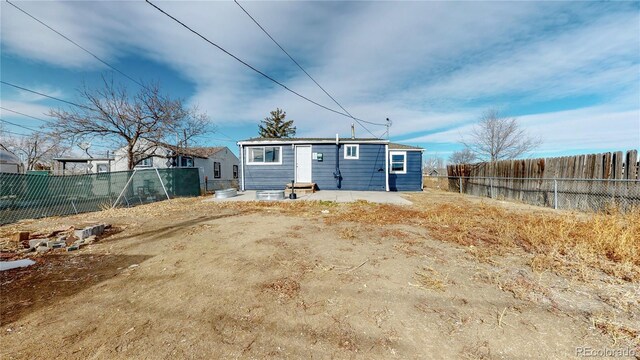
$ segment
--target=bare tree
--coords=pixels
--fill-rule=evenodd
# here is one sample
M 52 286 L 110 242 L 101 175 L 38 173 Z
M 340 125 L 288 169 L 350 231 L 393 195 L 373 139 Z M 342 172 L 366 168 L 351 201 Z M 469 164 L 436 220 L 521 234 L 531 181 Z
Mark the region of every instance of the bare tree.
M 523 155 L 535 149 L 541 144 L 541 140 L 528 135 L 526 131 L 520 127 L 516 119 L 502 116 L 498 110 L 494 109 L 490 109 L 483 114 L 476 125 L 472 130 L 469 139 L 463 139 L 462 143 L 481 160 L 490 161 L 496 161 L 506 159 L 513 159 Z
M 465 148 L 458 151 L 453 152 L 448 159 L 448 164 L 467 164 L 475 162 L 477 158 L 476 154 L 469 149 Z
M 35 132 L 29 136 L 17 136 L 8 138 L 3 140 L 3 147 L 15 154 L 23 160 L 26 170 L 36 170 L 49 168 L 54 157 L 60 156 L 69 150 L 69 146 L 55 135 Z
M 84 103 L 82 107 L 74 107 L 67 110 L 51 109 L 49 115 L 57 119 L 55 127 L 56 133 L 77 140 L 90 140 L 96 138 L 110 142 L 119 147 L 124 147 L 128 160 L 128 168 L 132 169 L 140 162 L 153 156 L 168 156 L 164 154 L 156 154 L 156 150 L 169 144 L 176 144 L 170 148 L 175 152 L 196 138 L 210 132 L 207 114 L 199 112 L 196 107 L 186 108 L 181 99 L 170 99 L 160 94 L 160 85 L 154 84 L 145 86 L 131 97 L 124 86 L 116 86 L 113 82 L 104 78 L 102 87 L 95 89 L 88 89 L 85 85 L 79 92 Z
M 423 169 L 425 174 L 429 174 L 433 172 L 434 170 L 438 172 L 442 171 L 444 167 L 444 160 L 436 154 L 434 155 L 426 158 L 423 163 Z

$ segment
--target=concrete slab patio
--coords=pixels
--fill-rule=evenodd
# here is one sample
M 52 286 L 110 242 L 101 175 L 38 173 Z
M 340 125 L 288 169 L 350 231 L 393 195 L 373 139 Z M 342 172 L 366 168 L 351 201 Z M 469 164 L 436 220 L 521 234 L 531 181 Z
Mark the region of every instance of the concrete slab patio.
M 360 200 L 376 203 L 380 203 L 400 205 L 410 205 L 413 203 L 401 196 L 402 193 L 394 192 L 370 191 L 353 191 L 343 190 L 339 191 L 333 190 L 324 190 L 309 194 L 298 194 L 298 199 L 294 200 L 285 199 L 281 201 L 330 201 L 342 203 L 354 202 Z M 213 196 L 204 201 L 214 201 L 218 202 L 233 201 L 256 201 L 256 191 L 247 191 L 243 192 L 238 192 L 237 196 L 231 198 L 217 199 Z

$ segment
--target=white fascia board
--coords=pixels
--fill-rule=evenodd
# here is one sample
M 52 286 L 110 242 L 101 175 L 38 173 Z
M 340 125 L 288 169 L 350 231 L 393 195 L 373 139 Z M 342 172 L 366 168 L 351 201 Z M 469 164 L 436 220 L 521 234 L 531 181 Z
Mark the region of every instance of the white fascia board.
M 269 145 L 298 144 L 302 145 L 323 144 L 335 144 L 335 140 L 322 140 L 310 141 L 296 140 L 292 141 L 282 140 L 274 140 L 272 141 L 241 141 L 237 144 L 245 146 L 250 145 Z M 388 140 L 384 140 L 362 141 L 347 139 L 340 139 L 340 144 L 387 144 L 390 142 Z

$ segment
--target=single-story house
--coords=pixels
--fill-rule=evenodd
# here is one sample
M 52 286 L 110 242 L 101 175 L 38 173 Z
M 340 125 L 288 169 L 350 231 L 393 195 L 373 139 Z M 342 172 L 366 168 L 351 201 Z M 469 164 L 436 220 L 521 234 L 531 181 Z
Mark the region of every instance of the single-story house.
M 0 173 L 22 173 L 24 169 L 23 165 L 19 158 L 13 153 L 3 147 L 0 147 Z
M 283 189 L 293 181 L 297 183 L 314 184 L 318 190 L 406 191 L 422 191 L 422 156 L 424 149 L 417 147 L 393 143 L 383 139 L 362 139 L 352 138 L 340 139 L 337 135 L 336 138 L 254 138 L 238 142 L 241 157 L 240 176 L 240 190 L 270 190 Z
M 177 149 L 169 145 L 162 144 L 151 150 L 150 156 L 144 159 L 134 167 L 137 169 L 152 168 L 168 168 L 195 167 L 200 169 L 200 182 L 202 190 L 218 190 L 224 188 L 237 187 L 239 175 L 239 159 L 227 146 L 207 147 L 194 147 Z M 114 152 L 115 158 L 111 165 L 111 171 L 123 171 L 128 170 L 128 160 L 125 148 L 121 148 Z
M 81 173 L 92 174 L 110 172 L 111 164 L 115 159 L 112 157 L 58 157 L 53 159 L 52 171 L 54 175 L 71 175 Z M 72 164 L 71 169 L 70 170 L 68 164 Z M 76 168 L 77 164 L 81 169 Z

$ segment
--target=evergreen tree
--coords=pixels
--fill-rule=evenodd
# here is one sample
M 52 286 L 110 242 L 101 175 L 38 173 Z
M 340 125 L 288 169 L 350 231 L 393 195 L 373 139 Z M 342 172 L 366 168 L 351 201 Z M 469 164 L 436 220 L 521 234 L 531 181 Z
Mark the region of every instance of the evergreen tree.
M 264 119 L 259 126 L 259 136 L 263 138 L 289 138 L 295 136 L 296 128 L 293 124 L 294 120 L 285 120 L 286 116 L 286 112 L 278 108 L 275 110 L 270 112 L 270 116 Z

